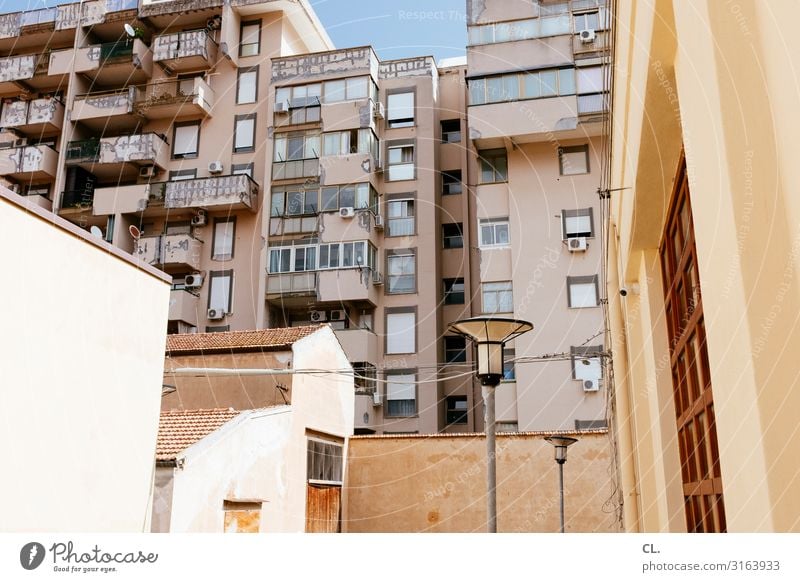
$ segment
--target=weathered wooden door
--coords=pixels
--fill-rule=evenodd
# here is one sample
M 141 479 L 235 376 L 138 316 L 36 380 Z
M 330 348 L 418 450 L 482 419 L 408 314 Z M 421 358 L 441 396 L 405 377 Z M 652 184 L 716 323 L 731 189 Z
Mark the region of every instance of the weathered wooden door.
M 311 533 L 340 533 L 341 487 L 334 485 L 320 485 L 308 483 L 307 487 L 306 532 Z

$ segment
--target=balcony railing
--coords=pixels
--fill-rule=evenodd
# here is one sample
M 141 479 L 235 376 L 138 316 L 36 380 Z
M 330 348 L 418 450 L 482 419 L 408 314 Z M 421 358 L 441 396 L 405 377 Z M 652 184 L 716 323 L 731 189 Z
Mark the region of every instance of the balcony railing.
M 27 54 L 8 57 L 0 58 L 0 82 L 4 82 L 28 79 L 32 78 L 36 71 L 40 56 L 39 54 Z
M 208 61 L 216 58 L 217 43 L 213 40 L 205 29 L 186 31 L 154 37 L 153 44 L 154 61 L 169 61 L 193 57 L 199 57 Z
M 316 295 L 317 275 L 314 271 L 309 272 L 270 274 L 267 279 L 267 293 L 274 296 L 288 294 Z
M 21 13 L 20 24 L 21 27 L 32 26 L 51 23 L 55 24 L 57 18 L 58 10 L 55 6 L 51 8 L 44 8 Z
M 157 183 L 150 185 L 150 204 L 155 206 L 160 204 L 169 209 L 183 208 L 224 206 L 229 207 L 240 207 L 256 210 L 258 203 L 259 185 L 246 174 L 232 175 Z
M 90 163 L 94 162 L 107 163 L 120 163 L 138 161 L 152 161 L 157 159 L 167 146 L 167 141 L 164 135 L 153 133 L 147 133 L 115 137 L 91 138 L 86 140 L 72 141 L 67 145 L 66 161 L 70 163 Z
M 68 143 L 66 154 L 66 160 L 69 162 L 90 162 L 99 160 L 100 144 L 99 138 L 91 138 L 86 140 L 82 140 L 72 141 Z
M 607 93 L 598 93 L 596 94 L 578 95 L 577 100 L 578 114 L 588 114 L 605 112 L 608 110 L 607 103 Z
M 28 101 L 19 100 L 7 102 L 3 104 L 0 116 L 0 127 L 14 127 L 18 128 L 28 126 L 42 124 L 52 124 L 60 129 L 63 118 L 64 106 L 57 98 L 45 98 Z
M 305 177 L 314 177 L 319 176 L 319 158 L 307 158 L 309 159 L 293 160 L 277 162 L 273 162 L 272 169 L 272 176 L 273 180 L 278 180 L 291 179 Z
M 99 49 L 99 56 L 101 63 L 106 64 L 112 62 L 116 59 L 120 59 L 133 56 L 134 47 L 134 39 L 127 38 L 121 40 L 95 45 L 91 48 Z
M 202 241 L 193 237 L 189 234 L 163 234 L 165 235 L 148 236 L 137 239 L 134 254 L 141 260 L 149 264 L 167 267 L 173 266 L 199 269 L 200 262 Z

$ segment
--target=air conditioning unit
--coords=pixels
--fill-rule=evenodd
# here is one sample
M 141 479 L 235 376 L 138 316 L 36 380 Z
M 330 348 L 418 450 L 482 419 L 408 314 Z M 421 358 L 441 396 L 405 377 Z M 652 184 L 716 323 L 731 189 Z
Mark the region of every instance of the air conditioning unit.
M 7 186 L 9 190 L 18 194 L 21 192 L 21 186 L 22 185 L 14 183 L 16 184 L 11 184 Z
M 223 172 L 224 168 L 222 161 L 213 161 L 208 164 L 208 172 L 212 174 L 218 174 Z
M 601 381 L 598 379 L 591 379 L 587 380 L 582 380 L 582 383 L 584 392 L 595 392 L 599 391 Z
M 207 215 L 205 210 L 200 209 L 191 219 L 191 225 L 196 227 L 198 226 L 202 226 L 206 225 L 207 221 Z
M 350 218 L 354 217 L 355 213 L 355 211 L 354 207 L 341 207 L 339 210 L 339 216 L 342 218 Z
M 207 320 L 220 320 L 224 318 L 226 314 L 224 309 L 216 308 L 212 308 L 207 310 Z
M 382 274 L 376 271 L 373 271 L 372 277 L 372 281 L 373 285 L 378 286 L 380 286 L 384 284 L 383 278 Z
M 285 101 L 281 102 L 276 102 L 274 106 L 274 113 L 288 113 L 290 108 L 289 107 L 289 102 Z
M 318 310 L 314 310 L 309 312 L 309 317 L 312 322 L 322 322 L 327 320 L 325 311 Z
M 374 117 L 381 120 L 385 119 L 385 105 L 381 102 L 376 102 L 374 110 Z
M 383 172 L 383 163 L 381 159 L 377 159 L 375 160 L 374 161 L 374 169 L 373 167 L 374 172 L 378 173 Z
M 186 276 L 184 280 L 184 287 L 192 289 L 201 287 L 203 283 L 203 278 L 202 274 L 191 274 Z
M 582 252 L 587 250 L 588 243 L 586 237 L 577 237 L 575 238 L 571 238 L 567 240 L 567 245 L 570 252 Z
M 376 406 L 380 406 L 382 405 L 383 401 L 382 393 L 376 390 L 373 394 L 373 405 Z
M 382 215 L 375 215 L 375 228 L 381 231 L 384 227 L 384 219 Z
M 21 137 L 23 138 L 16 139 L 15 142 L 15 146 L 19 147 L 27 145 L 27 141 L 28 141 L 26 137 Z
M 591 43 L 595 41 L 596 37 L 596 31 L 593 29 L 584 29 L 579 32 L 580 41 L 583 43 Z
M 346 310 L 330 310 L 330 321 L 344 321 L 346 318 Z
M 156 175 L 156 167 L 151 165 L 149 166 L 144 166 L 140 168 L 139 176 L 143 178 L 148 178 L 152 177 Z

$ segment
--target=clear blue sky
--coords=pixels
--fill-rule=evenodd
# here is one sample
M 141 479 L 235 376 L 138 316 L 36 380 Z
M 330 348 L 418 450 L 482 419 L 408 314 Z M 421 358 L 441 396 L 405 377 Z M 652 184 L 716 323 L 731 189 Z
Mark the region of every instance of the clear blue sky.
M 420 55 L 434 55 L 436 59 L 465 55 L 466 35 L 465 12 L 466 0 L 309 0 L 314 8 L 337 48 L 372 44 L 381 59 L 389 59 Z M 70 0 L 0 0 L 0 12 L 8 12 L 52 6 Z

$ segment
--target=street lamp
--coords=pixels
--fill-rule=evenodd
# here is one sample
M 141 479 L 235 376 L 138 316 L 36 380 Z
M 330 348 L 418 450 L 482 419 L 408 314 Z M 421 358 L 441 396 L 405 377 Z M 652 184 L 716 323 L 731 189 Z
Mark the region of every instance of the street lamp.
M 561 533 L 565 533 L 564 491 L 563 474 L 563 467 L 567 459 L 567 448 L 578 441 L 575 438 L 555 435 L 552 435 L 544 439 L 554 446 L 555 450 L 555 460 L 558 464 L 559 468 L 559 482 L 560 504 L 560 529 Z
M 504 367 L 503 350 L 505 343 L 534 328 L 529 322 L 507 318 L 475 317 L 450 323 L 450 331 L 469 338 L 477 345 L 478 364 L 476 374 L 481 383 L 484 403 L 484 415 L 487 451 L 487 529 L 489 533 L 497 533 L 496 495 L 495 390 L 503 377 Z

